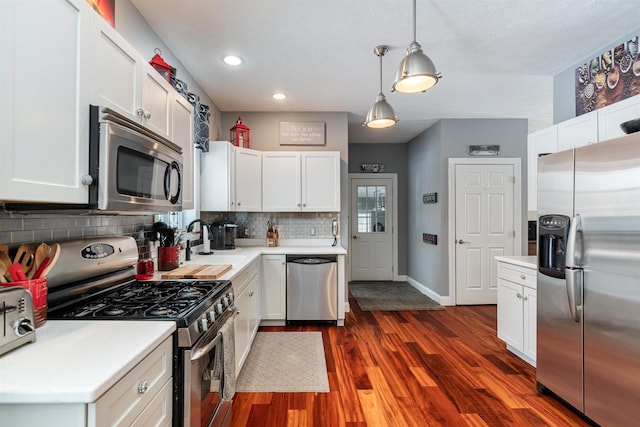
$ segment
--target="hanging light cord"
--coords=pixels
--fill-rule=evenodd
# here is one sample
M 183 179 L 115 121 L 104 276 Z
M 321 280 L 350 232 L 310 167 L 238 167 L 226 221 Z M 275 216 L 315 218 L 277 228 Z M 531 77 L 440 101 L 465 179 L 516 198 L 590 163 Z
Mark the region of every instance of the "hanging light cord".
M 413 41 L 415 44 L 416 40 L 416 0 L 413 0 Z
M 384 54 L 383 52 L 379 52 L 378 57 L 379 55 L 380 69 L 379 75 L 380 85 L 380 94 L 382 94 L 382 57 Z

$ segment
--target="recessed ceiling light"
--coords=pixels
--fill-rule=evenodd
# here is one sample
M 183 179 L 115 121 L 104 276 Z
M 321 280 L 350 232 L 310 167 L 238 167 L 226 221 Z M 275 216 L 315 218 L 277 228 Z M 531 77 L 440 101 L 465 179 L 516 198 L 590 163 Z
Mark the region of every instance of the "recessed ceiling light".
M 228 55 L 224 57 L 223 60 L 226 64 L 234 66 L 240 65 L 242 63 L 242 59 L 240 57 L 233 55 Z
M 272 95 L 273 99 L 278 100 L 282 100 L 286 99 L 286 95 L 282 93 L 276 93 Z

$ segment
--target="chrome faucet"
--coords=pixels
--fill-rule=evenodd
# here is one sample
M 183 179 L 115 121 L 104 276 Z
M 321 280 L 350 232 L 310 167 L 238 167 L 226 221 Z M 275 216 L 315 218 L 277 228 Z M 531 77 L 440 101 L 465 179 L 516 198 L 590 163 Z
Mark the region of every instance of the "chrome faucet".
M 207 233 L 210 239 L 212 235 L 210 225 L 204 221 L 200 219 L 196 219 L 191 221 L 187 227 L 187 233 L 191 232 L 195 223 L 201 223 L 201 231 L 205 228 L 207 229 Z M 186 245 L 185 260 L 188 261 L 191 259 L 191 248 L 190 239 L 186 239 Z M 199 239 L 199 243 L 204 243 L 201 233 L 201 238 Z

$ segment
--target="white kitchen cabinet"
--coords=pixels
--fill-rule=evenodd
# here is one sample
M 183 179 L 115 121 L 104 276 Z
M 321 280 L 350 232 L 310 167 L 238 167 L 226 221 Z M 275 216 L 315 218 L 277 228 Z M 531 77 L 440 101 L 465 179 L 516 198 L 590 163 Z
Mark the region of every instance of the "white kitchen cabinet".
M 579 147 L 598 142 L 598 116 L 597 111 L 593 111 L 574 118 L 557 124 L 558 142 L 558 151 Z
M 263 211 L 269 211 L 336 212 L 340 210 L 340 152 L 323 151 L 321 152 L 268 152 L 263 154 Z
M 263 324 L 269 323 L 264 320 L 283 322 L 286 320 L 286 255 L 268 255 L 266 254 L 262 256 L 262 267 L 263 271 L 262 284 L 262 314 Z
M 0 158 L 0 200 L 11 201 L 66 203 L 88 203 L 88 187 L 80 180 L 88 173 L 89 93 L 91 18 L 95 14 L 84 0 L 2 0 L 0 4 L 0 103 L 0 144 L 2 151 Z
M 624 136 L 625 134 L 620 127 L 620 124 L 632 119 L 640 118 L 640 94 L 626 99 L 597 110 L 598 116 L 598 126 L 599 140 L 603 141 L 614 138 Z
M 186 99 L 176 92 L 174 92 L 172 98 L 172 135 L 171 140 L 182 148 L 183 161 L 182 180 L 183 185 L 182 190 L 182 210 L 194 209 L 194 175 L 193 170 L 194 158 L 194 108 Z
M 150 66 L 147 59 L 134 49 L 119 33 L 97 14 L 93 14 L 93 34 L 91 64 L 91 104 L 109 107 L 133 120 L 142 124 L 167 139 L 171 139 L 171 128 L 172 98 L 175 92 L 168 81 Z
M 261 152 L 254 150 L 237 147 L 226 141 L 209 141 L 209 152 L 201 154 L 200 183 L 201 211 L 240 211 L 249 212 L 260 211 L 262 203 L 261 187 Z
M 240 147 L 236 147 L 235 164 L 235 189 L 236 211 L 249 212 L 258 212 L 262 210 L 262 153 L 258 151 Z
M 537 294 L 536 283 L 537 277 L 535 265 L 527 266 L 521 263 L 512 263 L 505 258 L 498 258 L 497 265 L 497 311 L 498 315 L 497 324 L 498 337 L 507 344 L 507 349 L 534 366 L 536 358 L 536 348 Z
M 234 323 L 235 345 L 236 377 L 238 376 L 247 357 L 260 322 L 259 300 L 260 296 L 260 265 L 259 258 L 249 264 L 246 268 L 233 278 L 233 282 L 235 298 L 236 314 Z
M 68 427 L 87 427 L 147 425 L 170 426 L 172 421 L 173 402 L 172 395 L 173 338 L 169 336 L 165 340 L 127 373 L 105 393 L 92 403 L 43 403 L 6 405 L 2 407 L 2 425 Z M 153 424 L 149 424 L 148 420 L 153 420 Z
M 552 127 L 528 134 L 527 156 L 528 178 L 528 211 L 537 211 L 537 172 L 538 158 L 540 154 L 549 153 L 554 153 L 558 151 L 557 129 L 556 125 Z

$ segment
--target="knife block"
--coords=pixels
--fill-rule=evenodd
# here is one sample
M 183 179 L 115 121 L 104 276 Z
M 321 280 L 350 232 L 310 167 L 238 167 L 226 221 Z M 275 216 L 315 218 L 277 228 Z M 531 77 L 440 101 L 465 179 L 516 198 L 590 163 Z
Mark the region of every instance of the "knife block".
M 267 247 L 277 247 L 278 233 L 276 229 L 275 231 L 266 233 L 266 237 Z

